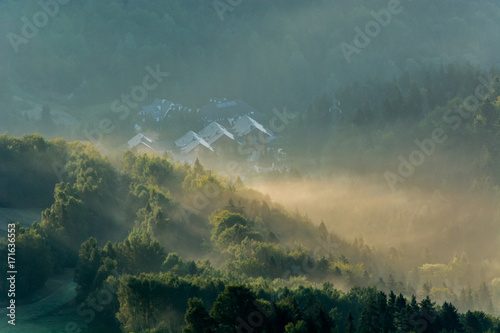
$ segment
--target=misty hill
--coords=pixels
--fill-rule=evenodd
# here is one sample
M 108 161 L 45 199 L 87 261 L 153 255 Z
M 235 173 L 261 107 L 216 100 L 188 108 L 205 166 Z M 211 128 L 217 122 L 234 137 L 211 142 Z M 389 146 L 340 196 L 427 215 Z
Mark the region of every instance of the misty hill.
M 124 331 L 140 327 L 140 318 L 154 317 L 157 322 L 150 322 L 146 327 L 180 327 L 182 315 L 188 307 L 187 298 L 201 297 L 206 306 L 213 306 L 210 316 L 219 323 L 234 319 L 222 319 L 226 310 L 216 310 L 219 297 L 245 297 L 231 295 L 231 285 L 241 283 L 248 284 L 241 292 L 249 292 L 248 299 L 280 300 L 294 294 L 305 325 L 330 312 L 323 320 L 325 327 L 369 324 L 365 310 L 379 297 L 381 302 L 387 295 L 376 296 L 375 288 L 390 295 L 387 302 L 398 294 L 400 306 L 410 306 L 411 295 L 416 295 L 413 311 L 418 315 L 423 307 L 431 307 L 437 316 L 457 312 L 451 301 L 463 312 L 469 309 L 496 312 L 497 282 L 482 283 L 476 291 L 468 287 L 456 291 L 455 286 L 437 285 L 428 277 L 419 279 L 418 275 L 431 274 L 464 281 L 472 268 L 465 257 L 457 257 L 447 265 L 426 264 L 411 272 L 407 280 L 403 268 L 390 265 L 397 253 L 378 251 L 358 239 L 352 243 L 327 230 L 324 223 L 313 222 L 298 213 L 290 213 L 260 193 L 245 187 L 239 178 L 221 178 L 198 162 L 193 165 L 176 164 L 154 155 L 137 155 L 127 152 L 115 167 L 90 144 L 68 143 L 60 139 L 47 141 L 38 135 L 16 138 L 3 134 L 0 141 L 4 167 L 0 179 L 10 179 L 4 189 L 10 195 L 8 205 L 20 208 L 39 207 L 42 211 L 41 220 L 26 228 L 18 226 L 17 249 L 23 256 L 18 265 L 19 271 L 37 271 L 36 275 L 23 274 L 18 281 L 20 299 L 41 288 L 46 280 L 64 268 L 76 267 L 77 303 L 105 289 L 117 292 L 114 306 L 101 313 L 95 327 L 116 327 L 115 315 Z M 168 304 L 172 311 L 170 319 L 159 320 L 167 313 L 149 313 L 148 307 L 134 305 L 133 297 L 148 297 L 149 291 L 135 288 L 144 283 L 148 285 L 157 284 L 167 298 L 156 293 L 154 307 Z M 55 177 L 51 177 L 48 168 L 39 168 L 34 160 L 41 160 L 52 166 Z M 319 302 L 318 313 L 305 314 L 310 302 Z M 179 292 L 179 303 L 167 303 L 172 292 Z M 455 325 L 460 325 L 467 317 L 455 315 Z M 494 327 L 496 320 L 490 318 L 482 324 Z M 327 282 L 318 296 L 306 296 L 318 292 L 322 282 Z M 439 304 L 432 305 L 427 295 L 438 299 Z M 302 325 L 297 319 L 288 319 L 296 325 Z M 50 187 L 54 188 L 52 201 L 45 198 L 51 197 Z M 342 294 L 331 285 L 347 292 Z M 141 311 L 139 317 L 131 314 Z M 30 182 L 31 176 L 39 181 Z

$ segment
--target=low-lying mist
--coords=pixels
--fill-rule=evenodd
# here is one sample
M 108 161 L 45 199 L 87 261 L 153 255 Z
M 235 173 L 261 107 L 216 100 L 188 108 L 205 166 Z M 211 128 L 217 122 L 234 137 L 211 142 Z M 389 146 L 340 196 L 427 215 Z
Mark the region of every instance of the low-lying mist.
M 276 182 L 255 182 L 249 185 L 266 194 L 292 211 L 296 210 L 309 216 L 314 224 L 318 224 L 323 221 L 329 230 L 350 242 L 362 240 L 377 252 L 385 254 L 389 265 L 401 273 L 426 264 L 448 264 L 456 257 L 466 261 L 468 269 L 461 278 L 471 284 L 489 282 L 500 273 L 499 222 L 499 211 L 498 198 L 490 194 L 465 192 L 448 192 L 417 189 L 391 191 L 387 184 L 372 177 L 354 176 L 340 176 L 319 180 Z

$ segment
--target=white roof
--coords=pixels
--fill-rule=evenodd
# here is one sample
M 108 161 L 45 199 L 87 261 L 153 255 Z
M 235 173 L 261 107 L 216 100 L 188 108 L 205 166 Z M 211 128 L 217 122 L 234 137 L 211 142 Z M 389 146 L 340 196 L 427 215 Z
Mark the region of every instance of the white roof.
M 221 125 L 214 121 L 215 122 L 212 122 L 204 128 L 198 133 L 207 143 L 211 145 L 224 135 L 228 137 L 232 140 L 234 140 L 234 135 Z
M 246 115 L 245 115 L 234 122 L 234 125 L 232 129 L 235 134 L 240 137 L 248 134 L 254 129 L 256 129 L 270 136 L 272 136 L 272 135 L 269 131 L 264 128 L 265 127 L 250 117 Z
M 193 131 L 189 131 L 180 138 L 179 139 L 175 141 L 175 143 L 179 150 L 184 153 L 188 153 L 198 146 L 201 145 L 212 151 L 213 151 L 213 148 L 200 136 L 194 132 Z
M 149 147 L 149 144 L 153 142 L 153 141 L 141 133 L 139 133 L 127 142 L 128 148 L 130 149 L 142 143 Z

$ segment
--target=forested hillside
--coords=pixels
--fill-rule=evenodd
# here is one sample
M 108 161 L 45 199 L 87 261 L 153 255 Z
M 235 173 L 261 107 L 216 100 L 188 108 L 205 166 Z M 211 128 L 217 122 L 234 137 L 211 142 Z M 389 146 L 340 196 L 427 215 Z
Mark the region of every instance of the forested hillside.
M 75 268 L 77 324 L 92 331 L 145 331 L 163 332 L 178 331 L 182 326 L 185 332 L 230 332 L 240 329 L 268 332 L 309 332 L 446 331 L 465 329 L 474 332 L 498 329 L 499 321 L 493 316 L 498 299 L 491 296 L 492 285 L 483 284 L 476 290 L 465 288 L 456 296 L 451 286 L 432 286 L 432 282 L 412 279 L 399 281 L 386 272 L 398 272 L 399 267 L 391 267 L 391 259 L 358 240 L 351 243 L 328 231 L 322 222 L 318 228 L 305 216 L 288 212 L 261 194 L 246 187 L 239 179 L 221 178 L 197 162 L 193 166 L 177 164 L 158 156 L 127 153 L 115 167 L 90 144 L 68 143 L 62 140 L 47 141 L 38 135 L 15 138 L 5 134 L 0 137 L 3 165 L 10 166 L 0 178 L 11 180 L 4 188 L 18 207 L 39 207 L 43 209 L 40 220 L 29 226 L 17 226 L 16 248 L 19 254 L 17 268 L 22 273 L 17 283 L 19 300 L 44 287 L 46 281 L 66 268 Z M 458 257 L 449 267 L 449 278 L 456 278 L 468 265 Z M 42 160 L 54 166 L 54 178 L 47 169 L 37 167 L 34 160 Z M 46 185 L 31 188 L 26 180 L 40 177 L 46 180 Z M 24 186 L 33 197 L 24 197 L 15 190 L 17 186 Z M 7 248 L 3 238 L 0 258 L 5 261 Z M 99 300 L 94 310 L 88 307 L 92 299 Z M 51 193 L 50 186 L 54 188 L 52 200 L 45 200 Z M 9 287 L 2 281 L 2 294 Z M 437 303 L 428 296 L 438 297 Z

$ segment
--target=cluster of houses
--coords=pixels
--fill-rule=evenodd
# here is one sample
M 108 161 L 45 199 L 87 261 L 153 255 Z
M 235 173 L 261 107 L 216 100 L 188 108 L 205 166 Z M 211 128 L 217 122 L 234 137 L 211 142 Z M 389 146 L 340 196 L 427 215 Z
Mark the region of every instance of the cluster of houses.
M 209 103 L 196 111 L 205 126 L 199 131 L 190 130 L 175 140 L 158 141 L 156 136 L 141 132 L 143 126 L 151 128 L 151 124 L 156 124 L 156 128 L 161 128 L 165 121 L 169 118 L 172 111 L 192 112 L 192 109 L 183 106 L 163 99 L 156 99 L 152 104 L 144 107 L 138 112 L 139 124 L 134 125 L 139 133 L 126 143 L 123 148 L 141 153 L 148 152 L 156 153 L 161 155 L 166 153 L 177 161 L 192 163 L 198 158 L 206 159 L 211 157 L 228 156 L 242 156 L 248 161 L 257 161 L 264 154 L 270 150 L 269 145 L 273 138 L 273 133 L 261 123 L 265 123 L 263 116 L 244 102 L 240 100 L 221 100 L 211 99 Z
M 174 103 L 165 99 L 160 99 L 156 98 L 151 105 L 144 106 L 138 113 L 138 117 L 141 123 L 145 126 L 157 129 L 162 129 L 162 125 L 169 117 L 170 119 L 172 113 L 176 111 L 186 112 L 190 113 L 193 110 L 178 103 Z M 140 129 L 142 127 L 140 125 L 136 125 L 136 129 Z

